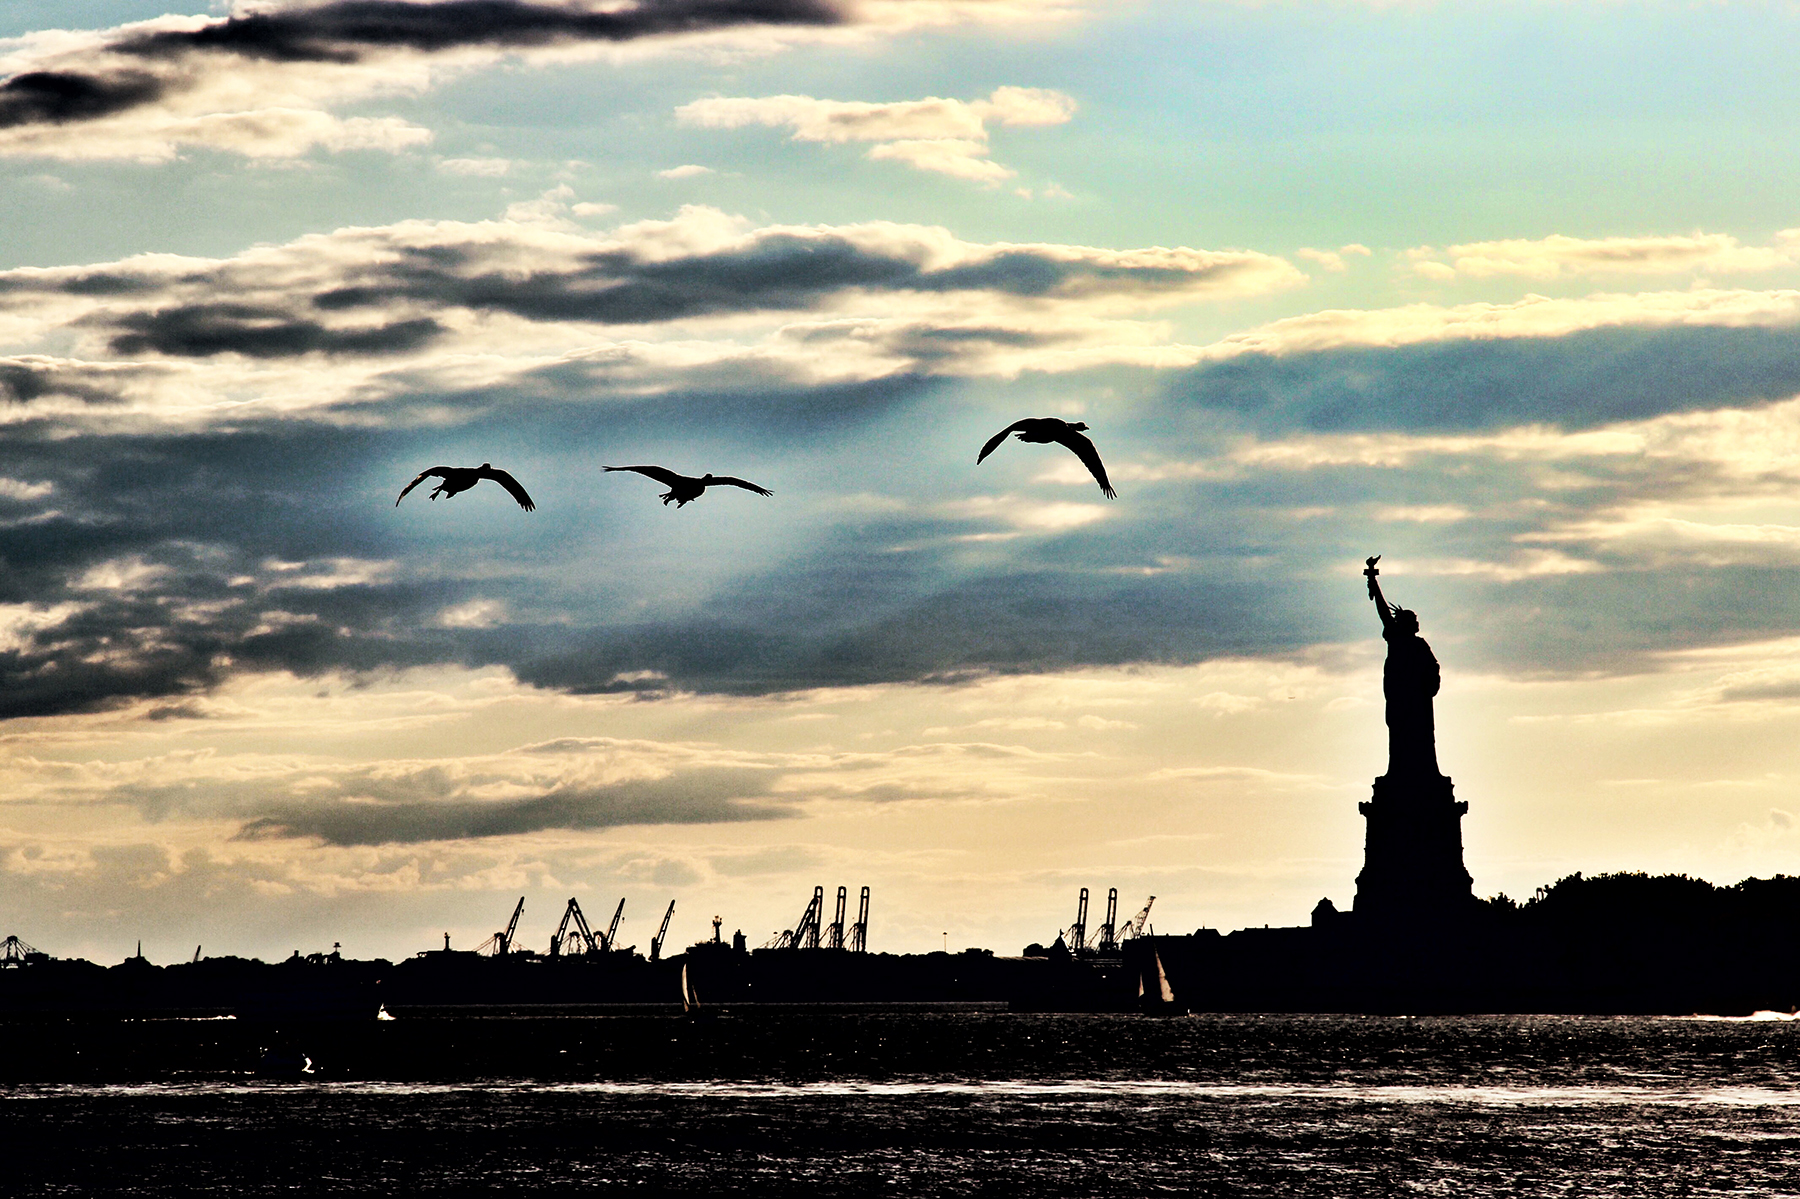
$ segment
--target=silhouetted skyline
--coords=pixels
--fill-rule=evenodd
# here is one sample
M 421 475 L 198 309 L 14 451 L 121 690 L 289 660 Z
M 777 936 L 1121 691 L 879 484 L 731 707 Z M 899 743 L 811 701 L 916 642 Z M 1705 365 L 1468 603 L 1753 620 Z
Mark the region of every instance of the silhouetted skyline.
M 1800 16 L 1759 7 L 1240 5 L 798 1 L 214 6 L 0 4 L 0 414 L 0 782 L 0 931 L 67 955 L 187 960 L 195 944 L 377 956 L 490 935 L 496 908 L 627 893 L 678 899 L 671 937 L 705 937 L 715 913 L 760 943 L 819 876 L 863 878 L 881 895 L 892 949 L 1026 945 L 1091 880 L 1158 897 L 1160 928 L 1277 926 L 1354 900 L 1373 780 L 1388 770 L 1381 632 L 1358 565 L 1377 549 L 1386 596 L 1419 613 L 1442 674 L 1430 731 L 1478 898 L 1616 870 L 1734 879 L 1800 872 L 1800 607 L 1796 607 L 1799 261 L 1786 92 L 1733 81 L 1783 79 Z M 672 483 L 605 478 L 626 463 L 741 481 L 684 504 Z M 406 480 L 485 462 L 519 486 L 434 487 L 394 502 Z M 983 444 L 1032 421 L 1072 431 L 1069 444 Z

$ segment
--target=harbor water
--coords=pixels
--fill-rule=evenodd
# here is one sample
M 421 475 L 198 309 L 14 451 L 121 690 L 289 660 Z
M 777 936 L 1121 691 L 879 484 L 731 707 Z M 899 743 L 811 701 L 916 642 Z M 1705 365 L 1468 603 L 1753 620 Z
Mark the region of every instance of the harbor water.
M 446 1014 L 363 1024 L 264 1026 L 230 1020 L 12 1023 L 0 1103 L 10 1195 L 263 1195 L 282 1191 L 694 1195 L 799 1193 L 819 1195 L 1586 1196 L 1800 1195 L 1800 1024 L 1771 1014 L 1749 1019 L 1603 1017 L 1047 1016 L 984 1011 L 744 1011 L 701 1022 L 652 1014 Z M 259 1076 L 272 1051 L 303 1054 L 311 1072 L 282 1077 Z

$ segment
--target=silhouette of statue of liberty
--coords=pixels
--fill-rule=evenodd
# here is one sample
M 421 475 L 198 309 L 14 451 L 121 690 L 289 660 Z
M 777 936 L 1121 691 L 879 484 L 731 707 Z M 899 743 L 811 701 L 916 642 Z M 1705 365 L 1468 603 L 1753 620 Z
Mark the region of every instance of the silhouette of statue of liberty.
M 1413 927 L 1462 918 L 1473 904 L 1472 881 L 1464 865 L 1460 824 L 1468 804 L 1455 799 L 1452 780 L 1442 775 L 1437 763 L 1433 703 L 1441 684 L 1440 665 L 1420 633 L 1416 613 L 1389 604 L 1377 581 L 1377 556 L 1366 559 L 1367 589 L 1380 615 L 1388 648 L 1383 678 L 1390 752 L 1387 773 L 1374 780 L 1372 798 L 1358 807 L 1367 820 L 1364 867 L 1358 878 L 1354 913 L 1373 927 Z
M 1377 583 L 1379 555 L 1367 559 L 1368 590 L 1380 616 L 1388 649 L 1383 678 L 1390 752 L 1388 771 L 1389 776 L 1438 777 L 1440 773 L 1436 757 L 1433 700 L 1441 686 L 1440 666 L 1426 641 L 1420 635 L 1417 613 L 1389 604 Z

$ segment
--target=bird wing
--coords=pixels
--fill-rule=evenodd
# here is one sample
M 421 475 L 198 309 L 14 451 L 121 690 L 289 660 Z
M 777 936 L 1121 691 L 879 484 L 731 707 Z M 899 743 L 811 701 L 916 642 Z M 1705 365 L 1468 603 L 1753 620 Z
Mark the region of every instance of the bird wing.
M 715 476 L 708 480 L 709 485 L 733 485 L 753 492 L 763 496 L 773 496 L 772 491 L 739 478 L 727 476 Z
M 636 465 L 621 467 L 603 467 L 606 472 L 626 471 L 639 473 L 671 487 L 683 482 L 685 477 L 660 466 Z
M 496 468 L 489 468 L 479 472 L 480 477 L 493 480 L 506 489 L 525 511 L 535 511 L 535 505 L 524 488 L 507 471 Z
M 1075 453 L 1090 471 L 1100 486 L 1103 493 L 1107 498 L 1116 498 L 1116 493 L 1109 481 L 1104 467 L 1093 443 L 1083 434 L 1074 430 L 1064 430 L 1057 435 L 1056 440 Z
M 404 497 L 425 480 L 432 477 L 445 477 L 447 472 L 452 468 L 440 466 L 428 469 L 422 472 L 403 489 L 396 501 L 396 507 Z
M 986 442 L 978 455 L 977 462 L 978 464 L 988 456 L 1012 433 L 1023 427 L 1029 417 L 1015 422 L 996 434 Z

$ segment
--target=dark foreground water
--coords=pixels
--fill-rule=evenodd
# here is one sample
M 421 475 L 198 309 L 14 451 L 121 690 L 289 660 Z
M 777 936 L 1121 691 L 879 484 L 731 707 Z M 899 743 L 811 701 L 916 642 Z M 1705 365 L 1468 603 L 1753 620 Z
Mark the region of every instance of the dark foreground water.
M 10 1195 L 400 1194 L 887 1195 L 1515 1196 L 1800 1196 L 1800 1023 L 1636 1018 L 1071 1017 L 998 1014 L 746 1014 L 700 1026 L 661 1016 L 413 1019 L 375 1025 L 262 1028 L 228 1022 L 9 1025 L 0 1088 L 0 1190 Z M 291 1083 L 250 1078 L 263 1041 L 303 1046 L 320 1074 Z

